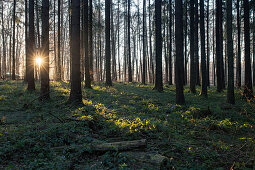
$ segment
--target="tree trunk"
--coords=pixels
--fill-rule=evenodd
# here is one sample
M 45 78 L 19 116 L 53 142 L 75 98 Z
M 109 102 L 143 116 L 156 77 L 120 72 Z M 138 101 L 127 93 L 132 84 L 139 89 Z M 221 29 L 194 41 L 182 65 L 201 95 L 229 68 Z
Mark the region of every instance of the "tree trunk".
M 155 20 L 156 28 L 155 26 L 156 36 L 156 74 L 155 87 L 154 89 L 158 90 L 160 92 L 164 91 L 163 90 L 162 70 L 162 39 L 161 22 L 161 6 L 162 2 L 163 1 L 159 0 L 155 2 Z
M 49 99 L 50 95 L 49 92 L 49 0 L 43 0 L 42 3 L 42 48 L 43 46 L 41 53 L 42 51 L 43 63 L 41 69 L 41 86 L 40 95 L 41 99 Z
M 198 35 L 199 29 L 198 25 L 199 23 L 198 7 L 199 6 L 198 4 L 198 0 L 195 0 L 195 28 L 194 26 L 195 30 L 195 52 L 194 50 L 195 54 L 195 63 L 196 79 L 196 85 L 200 85 L 200 76 L 199 72 L 200 74 L 199 69 L 199 33 Z
M 194 34 L 194 0 L 190 0 L 190 90 L 192 93 L 196 93 L 196 75 L 195 66 L 194 49 L 194 37 L 195 39 Z
M 223 53 L 222 49 L 223 47 L 223 43 L 221 38 L 223 33 L 222 32 L 222 23 L 221 25 L 222 19 L 222 0 L 216 0 L 216 65 L 217 83 L 217 90 L 218 92 L 222 92 L 223 88 L 223 84 L 222 79 L 223 79 L 222 75 L 223 65 Z
M 13 7 L 13 36 L 12 34 L 13 41 L 12 56 L 12 80 L 13 80 L 17 79 L 14 77 L 16 77 L 15 68 L 15 55 L 16 57 L 15 52 L 15 38 L 17 37 L 15 37 L 16 21 L 16 0 L 14 0 Z
M 80 0 L 76 0 L 72 2 L 72 46 L 72 65 L 71 72 L 72 76 L 71 83 L 71 91 L 69 101 L 72 103 L 81 103 L 82 101 L 81 85 L 80 66 Z
M 88 29 L 89 33 L 88 31 L 89 37 L 89 44 L 88 48 L 89 47 L 88 51 L 89 55 L 89 67 L 90 77 L 90 81 L 92 82 L 94 78 L 93 77 L 93 60 L 94 62 L 93 58 L 94 60 L 93 53 L 93 30 L 92 32 L 93 28 L 93 7 L 92 0 L 88 1 L 90 2 L 89 5 L 89 22 L 88 20 L 89 24 L 88 22 L 89 31 Z
M 228 65 L 228 80 L 227 97 L 227 103 L 233 104 L 235 103 L 234 90 L 234 76 L 233 59 L 233 55 L 234 57 L 233 50 L 233 46 L 232 29 L 232 0 L 227 0 L 227 29 L 227 47 Z
M 29 0 L 29 31 L 28 52 L 28 73 L 27 77 L 28 83 L 28 91 L 33 91 L 35 90 L 34 73 L 34 62 L 35 44 L 35 39 L 34 16 L 34 0 Z
M 105 49 L 106 65 L 106 86 L 112 86 L 111 73 L 111 57 L 110 40 L 110 8 L 111 0 L 105 0 Z
M 205 43 L 205 31 L 204 14 L 204 0 L 200 0 L 200 28 L 201 44 L 201 95 L 207 97 L 207 77 L 206 64 L 206 60 Z
M 249 16 L 250 18 L 249 11 L 249 2 L 248 0 L 244 0 L 244 27 L 245 51 L 245 81 L 244 94 L 245 94 L 247 98 L 249 98 L 253 97 L 252 81 L 251 68 L 250 50 L 250 27 Z
M 210 38 L 209 40 L 210 35 L 208 34 L 210 34 L 209 25 L 210 22 L 209 13 L 210 12 L 209 9 L 210 0 L 207 0 L 207 61 L 206 59 L 207 64 L 206 68 L 207 72 L 206 70 L 207 74 L 207 86 L 210 87 Z
M 172 42 L 172 0 L 170 0 L 169 3 L 169 19 L 170 17 L 169 26 L 169 35 L 170 39 L 169 43 L 170 41 L 169 48 L 169 85 L 172 85 L 173 84 L 172 80 L 173 76 L 172 78 L 173 75 L 172 70 L 173 70 L 172 65 L 172 45 L 173 47 Z
M 62 71 L 60 70 L 62 70 L 61 65 L 61 56 L 60 52 L 61 46 L 60 48 L 61 42 L 60 43 L 61 39 L 61 8 L 60 10 L 61 6 L 61 0 L 58 0 L 58 44 L 57 51 L 58 49 L 57 55 L 58 53 L 57 64 L 58 62 L 57 66 L 58 70 L 57 75 L 57 81 L 61 81 L 61 75 Z
M 1 12 L 2 28 L 2 43 L 3 49 L 2 53 L 3 52 L 2 67 L 2 74 L 3 72 L 2 76 L 4 80 L 6 77 L 6 47 L 5 36 L 5 32 L 4 19 L 4 15 L 3 8 L 4 10 L 3 0 L 2 3 L 2 8 Z
M 236 70 L 236 84 L 238 88 L 241 88 L 241 35 L 240 20 L 240 4 L 239 0 L 237 0 L 237 7 L 236 5 L 237 11 L 237 51 L 238 49 L 237 54 Z
M 142 83 L 145 84 L 146 84 L 146 54 L 147 56 L 146 51 L 146 30 L 147 32 L 146 27 L 146 0 L 143 0 L 143 63 L 142 70 L 143 68 L 142 75 Z
M 176 72 L 175 70 L 176 77 L 175 75 L 176 83 L 176 104 L 183 105 L 181 104 L 185 104 L 185 100 L 183 91 L 184 67 L 183 45 L 183 17 L 182 0 L 175 0 L 176 9 L 175 14 L 175 19 L 176 23 L 175 26 L 176 52 Z

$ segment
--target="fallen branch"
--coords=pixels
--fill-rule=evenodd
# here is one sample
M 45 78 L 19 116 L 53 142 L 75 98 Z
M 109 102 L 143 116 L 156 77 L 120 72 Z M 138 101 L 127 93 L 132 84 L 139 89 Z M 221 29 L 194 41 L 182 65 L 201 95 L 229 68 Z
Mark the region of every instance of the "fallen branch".
M 93 143 L 86 147 L 90 148 L 90 152 L 95 152 L 100 151 L 98 152 L 116 151 L 124 151 L 141 148 L 145 148 L 147 146 L 147 142 L 146 139 L 140 139 L 142 140 L 127 141 L 115 142 L 109 143 L 97 144 Z M 73 149 L 78 148 L 82 148 L 85 146 L 81 145 L 75 146 L 63 146 L 52 148 L 57 152 L 61 152 L 66 148 Z

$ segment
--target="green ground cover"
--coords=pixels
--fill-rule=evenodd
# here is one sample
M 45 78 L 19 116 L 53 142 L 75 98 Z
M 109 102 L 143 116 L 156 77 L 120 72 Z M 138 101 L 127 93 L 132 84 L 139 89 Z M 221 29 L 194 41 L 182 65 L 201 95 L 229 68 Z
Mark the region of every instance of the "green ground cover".
M 121 152 L 92 153 L 86 145 L 95 142 L 100 143 L 141 139 L 147 139 L 148 145 L 142 152 L 158 153 L 167 157 L 168 161 L 165 168 L 186 169 L 228 169 L 232 167 L 242 169 L 255 169 L 255 133 L 254 129 L 255 123 L 255 103 L 248 103 L 243 99 L 238 90 L 236 90 L 236 106 L 225 105 L 226 93 L 217 93 L 215 88 L 210 88 L 208 92 L 208 99 L 189 93 L 188 86 L 185 90 L 186 106 L 179 106 L 175 104 L 175 86 L 166 86 L 163 93 L 152 90 L 153 85 L 143 85 L 136 83 L 129 84 L 115 83 L 113 87 L 107 88 L 101 83 L 94 84 L 92 89 L 83 90 L 83 105 L 74 106 L 67 103 L 70 90 L 69 82 L 51 82 L 51 100 L 46 102 L 38 101 L 39 90 L 32 93 L 26 92 L 26 86 L 23 82 L 5 81 L 0 81 L 0 168 L 13 169 L 96 169 L 156 169 L 150 164 L 140 164 L 131 159 Z M 76 149 L 65 149 L 61 152 L 57 152 L 53 149 L 60 146 L 72 146 Z M 36 83 L 37 90 L 40 84 Z

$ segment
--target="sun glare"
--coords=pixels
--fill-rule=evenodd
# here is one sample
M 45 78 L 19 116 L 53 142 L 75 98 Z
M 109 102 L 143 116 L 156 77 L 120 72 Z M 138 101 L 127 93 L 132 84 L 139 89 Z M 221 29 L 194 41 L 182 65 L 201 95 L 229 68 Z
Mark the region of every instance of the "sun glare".
M 37 57 L 36 60 L 36 64 L 40 66 L 42 63 L 42 59 L 39 57 Z

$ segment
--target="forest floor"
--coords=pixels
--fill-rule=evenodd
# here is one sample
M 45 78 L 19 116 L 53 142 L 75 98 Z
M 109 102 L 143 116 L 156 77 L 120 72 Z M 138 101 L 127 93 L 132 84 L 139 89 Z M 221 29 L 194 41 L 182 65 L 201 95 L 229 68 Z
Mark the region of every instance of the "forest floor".
M 217 93 L 215 88 L 209 88 L 208 99 L 189 93 L 189 89 L 185 87 L 186 106 L 175 105 L 175 86 L 165 86 L 163 94 L 153 90 L 153 86 L 149 85 L 116 83 L 110 88 L 106 88 L 103 83 L 96 83 L 92 89 L 83 90 L 83 105 L 74 106 L 67 103 L 70 91 L 70 85 L 66 82 L 51 82 L 51 101 L 44 102 L 38 101 L 40 83 L 36 83 L 37 89 L 33 94 L 26 91 L 26 85 L 21 81 L 0 81 L 0 169 L 106 169 L 160 169 L 156 165 L 139 161 L 127 156 L 125 152 L 116 151 L 102 152 L 94 152 L 88 147 L 90 143 L 100 143 L 146 139 L 147 147 L 131 151 L 148 154 L 160 154 L 168 159 L 163 169 L 209 169 L 229 169 L 233 167 L 237 169 L 255 169 L 255 163 L 255 103 L 249 103 L 243 99 L 238 90 L 236 90 L 236 106 L 226 105 L 226 93 Z M 63 147 L 62 151 L 56 152 L 56 147 Z

